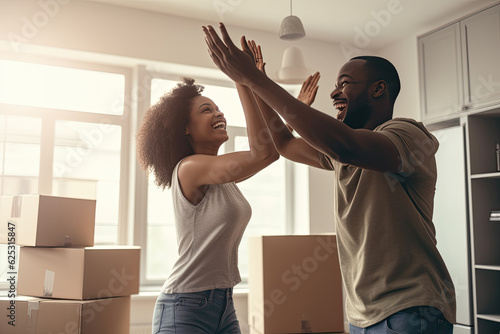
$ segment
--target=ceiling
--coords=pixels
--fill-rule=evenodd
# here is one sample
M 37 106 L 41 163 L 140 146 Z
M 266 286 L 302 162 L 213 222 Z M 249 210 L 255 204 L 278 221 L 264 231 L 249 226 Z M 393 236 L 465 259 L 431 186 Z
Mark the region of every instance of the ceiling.
M 369 41 L 369 48 L 376 50 L 389 45 L 407 36 L 424 33 L 428 30 L 459 18 L 467 14 L 499 1 L 496 0 L 307 0 L 292 0 L 292 13 L 301 19 L 306 31 L 306 38 L 336 43 L 344 42 L 354 46 Z M 211 24 L 223 21 L 226 25 L 278 33 L 280 23 L 285 16 L 290 15 L 290 0 L 88 0 L 178 16 L 202 21 Z M 367 33 L 366 37 L 363 41 L 362 33 Z

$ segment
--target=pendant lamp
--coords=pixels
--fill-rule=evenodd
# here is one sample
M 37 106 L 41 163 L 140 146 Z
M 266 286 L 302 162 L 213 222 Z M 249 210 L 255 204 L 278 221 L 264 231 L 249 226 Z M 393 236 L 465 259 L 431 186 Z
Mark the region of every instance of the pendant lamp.
M 290 0 L 290 15 L 284 18 L 281 24 L 279 32 L 279 37 L 284 40 L 296 40 L 305 37 L 305 31 L 302 23 L 300 19 L 296 16 L 292 15 L 292 0 Z
M 301 51 L 298 47 L 292 46 L 285 50 L 283 55 L 281 67 L 276 74 L 276 81 L 280 83 L 289 84 L 300 84 L 304 82 L 307 77 L 315 71 L 306 67 L 305 61 L 303 55 Z

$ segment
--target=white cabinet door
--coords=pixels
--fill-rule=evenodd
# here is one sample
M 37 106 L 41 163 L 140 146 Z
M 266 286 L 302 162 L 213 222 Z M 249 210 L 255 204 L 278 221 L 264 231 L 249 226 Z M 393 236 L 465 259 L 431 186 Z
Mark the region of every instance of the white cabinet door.
M 445 262 L 455 287 L 457 309 L 457 324 L 468 327 L 473 325 L 471 295 L 469 239 L 469 225 L 467 215 L 466 166 L 464 130 L 462 126 L 454 126 L 448 128 L 432 131 L 439 141 L 439 148 L 436 153 L 437 175 L 433 220 L 436 231 L 437 246 Z
M 455 114 L 462 110 L 463 100 L 462 59 L 461 52 L 460 29 L 459 23 L 455 23 L 440 30 L 419 38 L 419 60 L 421 99 L 422 117 L 424 121 L 434 120 Z
M 500 4 L 472 16 L 462 21 L 461 24 L 463 43 L 463 47 L 465 88 L 465 103 L 469 108 L 497 103 L 500 101 Z

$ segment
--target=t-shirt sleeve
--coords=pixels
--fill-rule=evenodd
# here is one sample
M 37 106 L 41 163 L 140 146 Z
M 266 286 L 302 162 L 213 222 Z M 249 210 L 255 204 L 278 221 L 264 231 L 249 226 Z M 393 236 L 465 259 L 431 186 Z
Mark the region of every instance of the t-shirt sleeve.
M 323 169 L 330 170 L 334 170 L 334 167 L 331 160 L 328 156 L 323 153 L 318 151 L 318 161 L 320 165 Z
M 401 120 L 399 121 L 391 121 L 380 127 L 378 131 L 388 137 L 397 149 L 401 163 L 399 173 L 403 175 L 421 172 L 428 172 L 434 162 L 434 156 L 439 145 L 437 140 L 432 134 L 428 132 L 422 124 L 414 121 Z

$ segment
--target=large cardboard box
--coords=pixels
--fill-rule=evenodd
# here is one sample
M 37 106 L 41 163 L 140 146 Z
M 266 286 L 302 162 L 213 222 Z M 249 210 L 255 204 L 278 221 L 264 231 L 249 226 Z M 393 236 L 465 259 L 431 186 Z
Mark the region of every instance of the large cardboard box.
M 38 298 L 22 296 L 17 296 L 13 298 L 7 297 L 0 297 L 0 334 L 36 334 L 36 326 L 38 317 L 39 303 L 42 299 Z
M 273 333 L 323 333 L 344 332 L 344 323 L 341 278 L 336 242 L 336 237 L 333 233 L 323 235 L 285 236 L 262 236 L 250 238 L 249 305 L 249 324 L 253 333 L 264 334 Z
M 71 247 L 79 247 L 94 246 L 94 237 L 96 200 L 70 198 L 42 195 L 21 195 L 19 196 L 1 196 L 0 201 L 0 220 L 1 224 L 0 235 L 0 244 L 13 243 L 24 246 Z M 15 224 L 14 232 L 8 229 L 8 222 Z M 16 242 L 12 242 L 12 235 Z
M 126 297 L 121 297 L 83 301 L 71 300 L 45 300 L 40 303 L 37 327 L 37 333 L 68 333 L 91 334 L 128 334 L 130 331 L 130 296 Z
M 18 296 L 14 298 L 0 297 L 0 334 L 41 334 L 54 333 L 105 334 L 128 334 L 130 330 L 130 296 L 90 300 L 86 301 L 46 299 L 22 296 Z
M 139 287 L 140 247 L 132 246 L 95 246 L 97 247 L 74 248 L 54 248 L 20 247 L 17 292 L 22 295 L 41 297 L 83 300 L 121 296 L 126 296 L 139 293 Z

